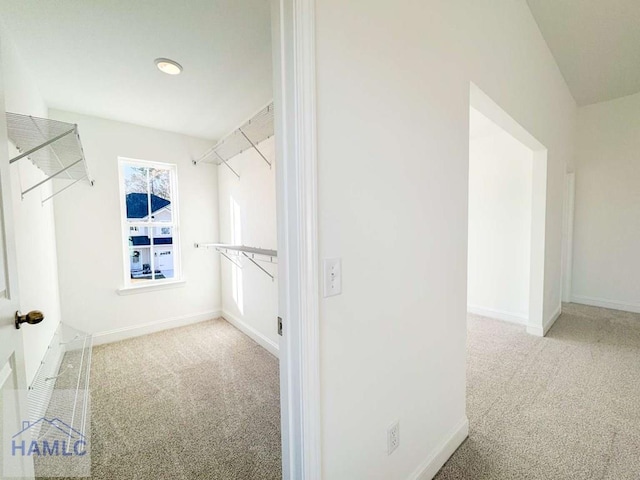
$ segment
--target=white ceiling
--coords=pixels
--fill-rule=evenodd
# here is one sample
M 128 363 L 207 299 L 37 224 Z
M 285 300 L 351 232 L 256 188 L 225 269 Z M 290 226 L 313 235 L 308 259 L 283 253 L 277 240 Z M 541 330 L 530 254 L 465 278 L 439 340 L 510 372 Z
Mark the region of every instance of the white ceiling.
M 549 47 L 553 54 L 578 105 L 584 105 L 612 99 L 640 92 L 640 0 L 526 0 Z
M 240 124 L 272 99 L 272 78 L 270 4 L 269 0 L 95 0 L 0 0 L 0 17 L 27 68 L 32 72 L 49 107 L 102 117 L 210 139 L 217 139 Z M 166 57 L 178 61 L 185 69 L 180 76 L 169 76 L 158 71 L 153 60 L 159 57 Z

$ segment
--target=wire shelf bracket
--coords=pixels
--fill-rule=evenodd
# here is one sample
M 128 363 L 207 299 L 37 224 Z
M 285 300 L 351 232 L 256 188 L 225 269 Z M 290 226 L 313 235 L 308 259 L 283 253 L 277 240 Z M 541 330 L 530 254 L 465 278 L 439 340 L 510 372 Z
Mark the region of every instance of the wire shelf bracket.
M 277 251 L 275 250 L 244 246 L 245 245 L 236 245 L 213 243 L 196 243 L 195 248 L 215 248 L 217 252 L 230 261 L 239 268 L 243 266 L 231 258 L 234 256 L 246 258 L 274 281 L 275 277 L 257 262 L 261 261 L 274 264 L 277 263 Z
M 21 191 L 22 199 L 27 194 L 53 179 L 69 180 L 71 183 L 55 192 L 43 200 L 43 204 L 79 181 L 85 180 L 91 185 L 95 184 L 89 172 L 78 130 L 77 125 L 59 121 L 15 113 L 6 112 L 8 138 L 18 150 L 19 154 L 10 159 L 10 165 L 26 157 L 46 175 L 45 179 Z
M 212 163 L 218 165 L 224 164 L 239 180 L 240 176 L 228 163 L 231 159 L 249 149 L 255 150 L 268 166 L 272 169 L 272 163 L 260 149 L 258 144 L 274 135 L 274 104 L 272 102 L 252 117 L 252 118 L 223 138 L 196 160 L 193 161 L 194 165 L 201 163 Z

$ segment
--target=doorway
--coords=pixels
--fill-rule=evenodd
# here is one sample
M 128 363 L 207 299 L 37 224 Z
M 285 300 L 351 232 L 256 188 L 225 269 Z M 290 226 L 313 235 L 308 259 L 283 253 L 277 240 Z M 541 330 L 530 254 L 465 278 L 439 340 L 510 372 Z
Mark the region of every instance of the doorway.
M 542 336 L 546 333 L 544 317 L 545 236 L 547 182 L 547 149 L 472 82 L 470 89 L 470 126 L 468 264 L 468 312 L 524 325 L 530 334 Z

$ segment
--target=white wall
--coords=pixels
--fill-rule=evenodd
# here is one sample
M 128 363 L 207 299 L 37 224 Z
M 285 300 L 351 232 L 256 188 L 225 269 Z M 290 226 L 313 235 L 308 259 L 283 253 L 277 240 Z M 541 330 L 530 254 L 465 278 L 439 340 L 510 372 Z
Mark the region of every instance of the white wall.
M 51 193 L 52 184 L 46 184 L 21 199 L 21 191 L 45 178 L 44 174 L 31 163 L 29 159 L 25 158 L 11 166 L 13 204 L 15 228 L 20 297 L 20 308 L 24 313 L 36 309 L 44 312 L 45 318 L 41 324 L 22 328 L 25 353 L 25 362 L 28 384 L 32 381 L 49 344 L 61 319 L 59 295 L 55 229 L 53 207 L 51 201 L 42 206 L 41 200 Z M 24 65 L 19 53 L 6 34 L 2 30 L 2 71 L 4 79 L 6 111 L 42 117 L 48 117 L 48 110 L 35 83 Z M 10 157 L 17 155 L 17 150 L 10 145 Z
M 640 93 L 614 100 L 583 107 L 578 110 L 578 132 L 576 144 L 576 182 L 573 257 L 573 278 L 572 301 L 631 311 L 640 312 L 640 153 Z
M 469 184 L 468 285 L 467 299 L 469 311 L 494 318 L 521 323 L 527 323 L 529 314 L 529 287 L 531 230 L 532 172 L 533 152 L 474 109 L 470 111 Z
M 563 179 L 567 164 L 571 159 L 576 106 L 524 0 L 353 2 L 316 0 L 319 220 L 321 257 L 342 257 L 343 295 L 322 299 L 320 322 L 323 478 L 337 479 L 382 479 L 429 478 L 466 435 L 465 378 L 468 170 L 469 139 L 468 122 L 470 81 L 474 82 L 548 149 L 544 315 L 549 320 L 560 305 Z M 389 457 L 386 452 L 386 429 L 395 419 L 400 419 L 400 448 Z
M 77 328 L 94 333 L 109 333 L 98 337 L 98 341 L 114 340 L 135 334 L 146 333 L 155 329 L 210 318 L 220 312 L 219 259 L 211 252 L 195 248 L 193 243 L 218 238 L 217 168 L 209 165 L 193 166 L 191 162 L 211 146 L 212 142 L 109 120 L 52 110 L 50 117 L 77 124 L 91 172 L 96 182 L 94 187 L 81 183 L 55 197 L 55 215 L 58 244 L 59 272 L 62 309 L 65 322 Z M 120 198 L 118 180 L 118 156 L 178 164 L 179 217 L 181 224 L 182 267 L 186 284 L 180 287 L 121 296 L 115 293 L 124 283 Z
M 222 164 L 218 169 L 219 200 L 220 210 L 220 242 L 231 243 L 230 198 L 234 199 L 240 207 L 242 229 L 241 236 L 243 245 L 277 250 L 275 172 L 275 163 L 274 138 L 272 137 L 257 146 L 274 165 L 271 169 L 253 149 L 249 149 L 231 160 L 230 165 L 241 176 L 240 180 Z M 245 266 L 242 270 L 244 301 L 244 311 L 240 311 L 232 296 L 231 277 L 231 263 L 225 259 L 221 259 L 221 271 L 222 305 L 225 318 L 234 323 L 272 352 L 277 352 L 279 337 L 277 333 L 277 276 L 274 282 L 255 266 L 245 259 L 240 262 Z M 276 265 L 258 262 L 274 276 L 277 270 Z

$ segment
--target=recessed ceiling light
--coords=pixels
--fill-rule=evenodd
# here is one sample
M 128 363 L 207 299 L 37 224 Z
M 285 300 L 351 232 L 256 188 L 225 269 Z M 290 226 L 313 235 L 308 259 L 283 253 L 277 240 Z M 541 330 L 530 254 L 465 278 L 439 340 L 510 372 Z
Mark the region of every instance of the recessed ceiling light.
M 181 73 L 183 68 L 180 64 L 172 60 L 165 58 L 157 58 L 155 61 L 157 68 L 164 73 L 171 75 L 177 75 Z

